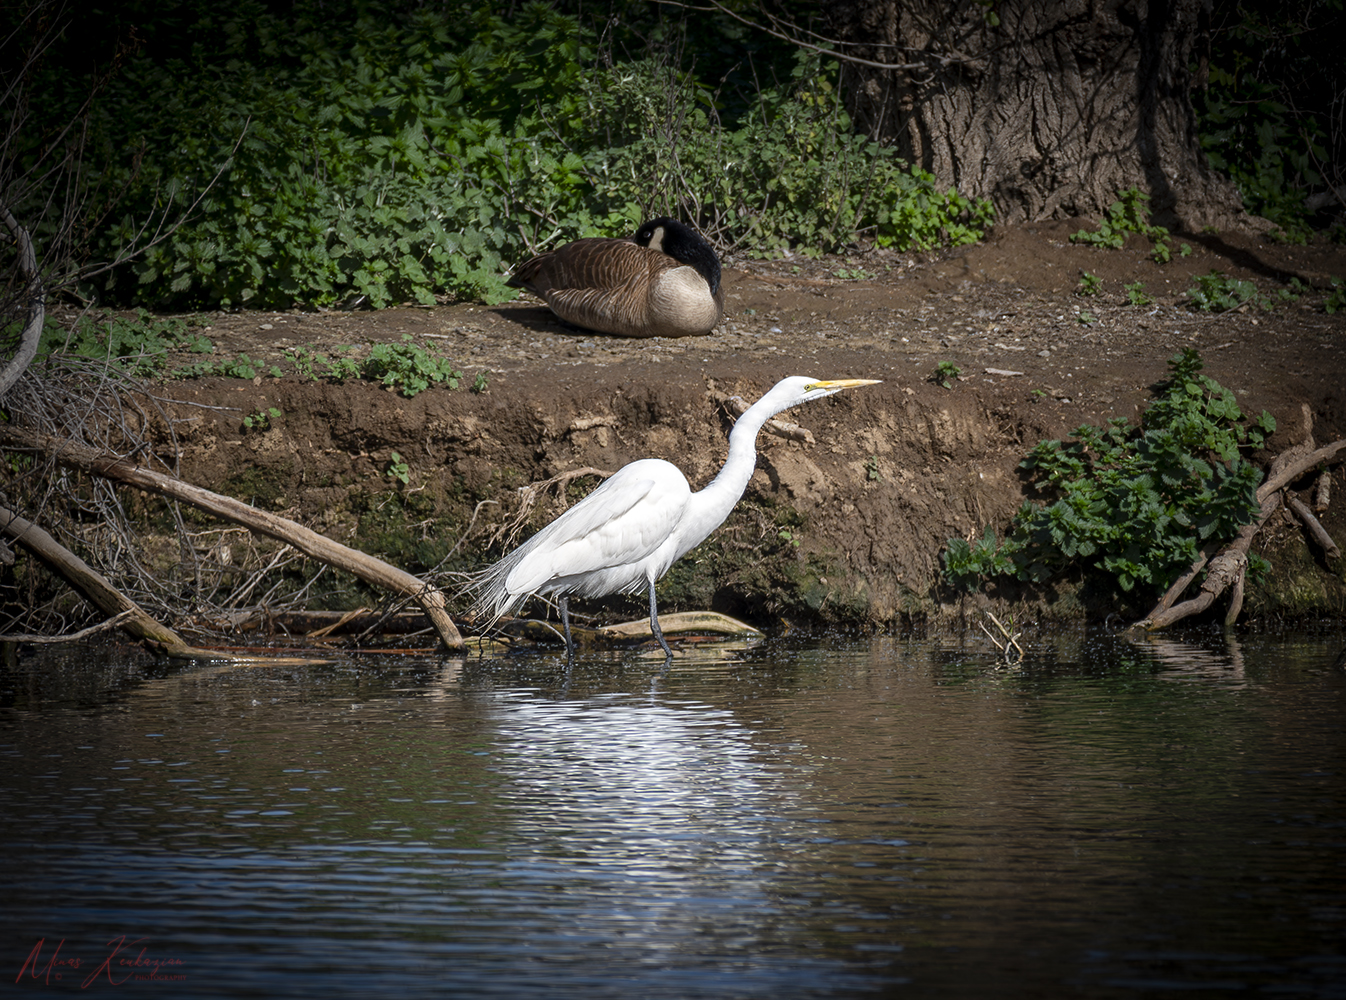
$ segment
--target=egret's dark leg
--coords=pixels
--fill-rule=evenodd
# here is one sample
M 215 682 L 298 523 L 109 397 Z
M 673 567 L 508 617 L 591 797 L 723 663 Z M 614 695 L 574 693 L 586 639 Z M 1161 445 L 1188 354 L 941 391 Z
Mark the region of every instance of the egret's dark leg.
M 652 581 L 649 586 L 650 623 L 653 634 L 666 654 L 665 669 L 671 661 L 672 657 L 671 649 L 665 639 L 658 622 L 655 590 L 655 586 Z
M 558 602 L 563 628 L 567 654 L 567 667 L 573 666 L 575 648 L 570 629 L 568 613 L 567 596 L 561 595 Z

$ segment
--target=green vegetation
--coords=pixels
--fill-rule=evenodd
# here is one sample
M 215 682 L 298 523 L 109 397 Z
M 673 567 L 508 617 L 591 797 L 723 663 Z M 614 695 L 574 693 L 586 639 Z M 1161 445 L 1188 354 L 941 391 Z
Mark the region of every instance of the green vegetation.
M 446 357 L 433 355 L 414 343 L 410 335 L 404 335 L 399 344 L 375 344 L 362 368 L 362 375 L 396 389 L 409 399 L 434 384 L 445 383 L 449 389 L 456 389 L 463 376 Z
M 1198 112 L 1200 140 L 1210 163 L 1235 181 L 1247 210 L 1279 224 L 1286 239 L 1302 243 L 1310 234 L 1315 220 L 1305 197 L 1342 183 L 1343 133 L 1338 123 L 1343 90 L 1340 38 L 1346 36 L 1346 13 L 1340 0 L 1247 1 L 1215 7 L 1208 84 L 1191 92 Z
M 127 376 L 147 376 L 162 372 L 168 351 L 188 351 L 205 354 L 212 350 L 211 341 L 193 329 L 193 324 L 179 318 L 156 319 L 143 310 L 136 310 L 131 316 L 119 315 L 110 310 L 102 310 L 97 316 L 83 316 L 69 330 L 48 317 L 39 341 L 38 357 L 49 359 L 59 357 L 102 363 Z M 0 349 L 11 351 L 21 331 L 22 323 L 14 322 L 0 332 Z
M 1335 277 L 1332 282 L 1332 290 L 1326 298 L 1324 304 L 1324 310 L 1331 315 L 1346 307 L 1346 281 Z
M 1103 248 L 1119 249 L 1123 247 L 1128 234 L 1138 234 L 1152 240 L 1155 245 L 1153 252 L 1156 261 L 1162 263 L 1171 258 L 1167 245 L 1170 237 L 1167 228 L 1151 224 L 1147 204 L 1151 197 L 1135 187 L 1118 192 L 1118 200 L 1111 204 L 1097 231 L 1080 230 L 1070 236 L 1071 242 Z
M 1171 374 L 1135 429 L 1116 419 L 1104 428 L 1082 425 L 1069 442 L 1041 441 L 1021 463 L 1039 490 L 1054 497 L 1050 503 L 1024 502 L 1002 543 L 990 526 L 978 542 L 950 538 L 943 556 L 945 578 L 955 587 L 974 590 L 981 580 L 1002 576 L 1039 583 L 1072 569 L 1100 575 L 1124 590 L 1161 591 L 1194 562 L 1199 545 L 1227 540 L 1255 517 L 1260 470 L 1242 457 L 1241 450 L 1259 448 L 1276 423 L 1265 411 L 1257 420 L 1246 421 L 1231 392 L 1200 372 L 1202 363 L 1196 351 L 1187 349 L 1169 361 Z
M 400 482 L 404 485 L 410 485 L 409 465 L 398 452 L 394 451 L 390 455 L 389 467 L 385 470 L 385 475 Z
M 1154 300 L 1144 291 L 1144 283 L 1139 280 L 1133 283 L 1124 285 L 1124 289 L 1127 295 L 1128 305 L 1135 307 L 1139 307 L 1152 304 Z
M 1089 272 L 1083 272 L 1081 279 L 1076 289 L 1076 294 L 1080 296 L 1092 297 L 1098 295 L 1102 289 L 1102 279 L 1098 276 Z
M 1224 312 L 1249 304 L 1266 309 L 1271 308 L 1271 301 L 1261 294 L 1251 281 L 1233 278 L 1213 269 L 1208 275 L 1195 276 L 1196 285 L 1187 292 L 1189 300 L 1196 309 L 1209 312 Z
M 672 63 L 666 25 L 616 27 L 565 14 L 544 3 L 515 4 L 507 18 L 497 5 L 477 2 L 383 18 L 377 5 L 341 2 L 270 9 L 183 3 L 138 28 L 140 48 L 125 52 L 89 110 L 87 160 L 98 164 L 101 190 L 114 210 L 88 232 L 81 253 L 109 261 L 137 238 L 148 220 L 186 220 L 132 263 L 107 270 L 89 294 L 161 308 L 332 306 L 343 302 L 432 304 L 441 295 L 499 302 L 518 294 L 502 282 L 506 266 L 537 247 L 589 235 L 628 235 L 651 214 L 677 214 L 707 230 L 720 244 L 758 254 L 832 252 L 861 235 L 884 247 L 917 248 L 976 241 L 992 218 L 989 202 L 972 203 L 853 131 L 836 89 L 837 64 L 774 42 L 769 52 L 744 29 L 688 25 L 721 75 L 714 86 Z M 77 119 L 97 61 L 75 52 L 77 36 L 101 22 L 95 17 L 39 64 L 32 118 L 57 123 Z M 634 45 L 646 26 L 645 51 L 612 62 L 613 31 Z M 18 159 L 35 162 L 48 135 L 34 128 Z M 43 215 L 27 204 L 12 206 L 22 216 Z
M 883 478 L 878 457 L 877 455 L 871 455 L 865 464 L 866 477 L 868 481 L 875 482 L 881 482 Z
M 330 380 L 338 383 L 360 377 L 360 365 L 356 360 L 346 355 L 355 349 L 349 346 L 337 347 L 338 357 L 332 358 L 315 350 L 309 345 L 289 349 L 295 373 L 310 381 Z
M 274 407 L 260 409 L 249 415 L 244 417 L 242 422 L 245 430 L 267 431 L 273 421 L 281 417 L 283 411 Z
M 940 361 L 929 380 L 946 389 L 952 389 L 954 383 L 961 375 L 961 369 L 950 361 Z

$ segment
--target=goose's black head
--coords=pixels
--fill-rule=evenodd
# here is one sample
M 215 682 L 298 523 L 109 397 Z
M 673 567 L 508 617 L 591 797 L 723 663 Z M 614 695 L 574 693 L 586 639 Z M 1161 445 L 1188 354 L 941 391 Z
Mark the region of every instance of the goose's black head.
M 719 294 L 721 271 L 719 260 L 712 247 L 697 231 L 678 220 L 668 217 L 660 217 L 648 221 L 639 228 L 632 239 L 639 245 L 661 252 L 695 268 L 705 278 L 713 296 Z

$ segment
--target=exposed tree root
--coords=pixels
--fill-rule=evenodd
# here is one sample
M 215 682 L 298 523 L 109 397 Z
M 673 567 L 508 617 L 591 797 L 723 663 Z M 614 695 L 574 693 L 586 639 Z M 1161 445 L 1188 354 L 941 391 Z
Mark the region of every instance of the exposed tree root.
M 1204 552 L 1189 571 L 1173 585 L 1150 613 L 1131 628 L 1152 632 L 1207 609 L 1222 592 L 1232 588 L 1230 609 L 1225 624 L 1232 625 L 1241 609 L 1248 550 L 1255 535 L 1282 503 L 1282 490 L 1297 478 L 1318 465 L 1333 462 L 1346 447 L 1346 438 L 1314 450 L 1311 435 L 1305 443 L 1295 447 L 1278 457 L 1267 481 L 1257 490 L 1257 498 L 1261 506 L 1258 518 L 1244 528 L 1212 558 Z M 1207 571 L 1197 596 L 1175 606 L 1174 602 L 1203 568 Z

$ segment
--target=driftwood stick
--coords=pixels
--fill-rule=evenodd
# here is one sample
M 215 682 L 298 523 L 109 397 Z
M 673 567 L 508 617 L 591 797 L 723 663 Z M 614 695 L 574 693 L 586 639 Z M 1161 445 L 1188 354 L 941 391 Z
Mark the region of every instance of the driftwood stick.
M 244 526 L 255 533 L 279 540 L 322 562 L 347 571 L 376 586 L 409 597 L 421 607 L 447 649 L 456 652 L 466 649 L 460 634 L 445 608 L 443 593 L 410 574 L 373 557 L 333 541 L 290 520 L 254 508 L 235 499 L 219 495 L 168 476 L 139 467 L 126 460 L 62 439 L 0 424 L 0 443 L 43 451 L 65 464 L 96 475 L 179 500 Z
M 1194 563 L 1181 577 L 1172 584 L 1151 613 L 1151 618 L 1154 614 L 1167 610 L 1174 603 L 1206 566 L 1211 554 L 1203 549 Z
M 51 636 L 9 633 L 0 635 L 0 642 L 7 642 L 31 644 L 50 644 L 81 641 L 101 632 L 120 627 L 123 623 L 135 614 L 132 610 L 128 609 L 108 619 L 74 633 Z
M 1244 599 L 1245 583 L 1247 571 L 1247 563 L 1245 558 L 1240 564 L 1231 591 L 1230 603 L 1224 621 L 1224 626 L 1228 629 L 1234 626 L 1241 611 Z
M 230 659 L 227 655 L 190 646 L 171 629 L 158 622 L 118 590 L 104 577 L 73 553 L 60 544 L 44 529 L 10 511 L 0 508 L 0 529 L 60 574 L 89 602 L 116 621 L 123 630 L 152 649 L 176 658 L 199 659 Z
M 1319 514 L 1325 513 L 1329 508 L 1332 477 L 1330 470 L 1324 469 L 1320 474 L 1316 483 L 1314 511 Z
M 815 444 L 814 436 L 808 429 L 788 421 L 772 418 L 764 424 L 763 431 L 788 440 L 794 440 L 809 444 Z M 719 403 L 736 419 L 746 412 L 749 406 L 741 397 L 729 395 L 718 390 L 712 390 L 711 395 Z
M 1287 505 L 1300 522 L 1323 550 L 1327 558 L 1332 559 L 1340 558 L 1340 551 L 1335 542 L 1324 528 L 1309 507 L 1293 495 L 1287 495 Z

